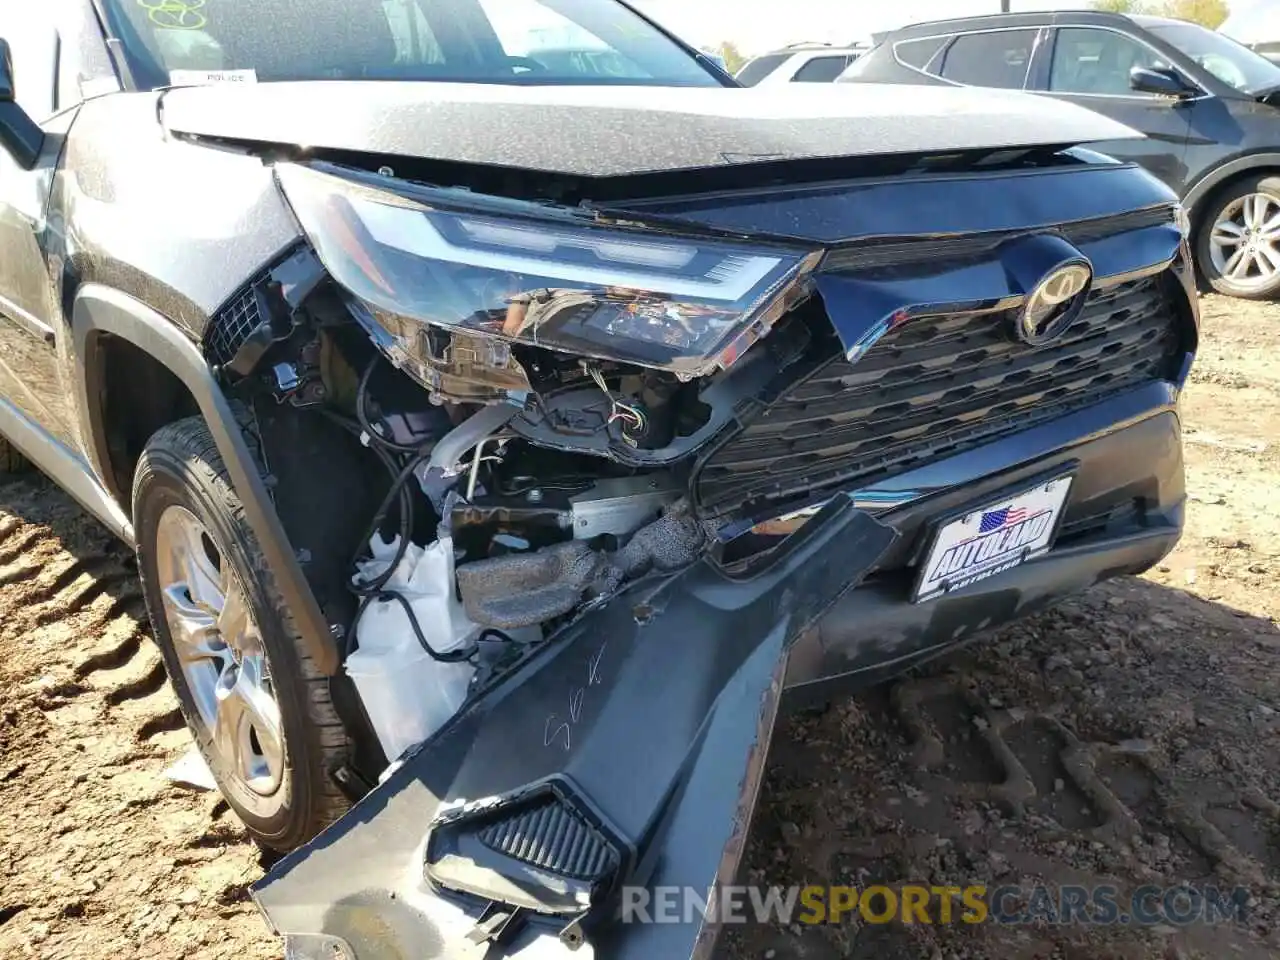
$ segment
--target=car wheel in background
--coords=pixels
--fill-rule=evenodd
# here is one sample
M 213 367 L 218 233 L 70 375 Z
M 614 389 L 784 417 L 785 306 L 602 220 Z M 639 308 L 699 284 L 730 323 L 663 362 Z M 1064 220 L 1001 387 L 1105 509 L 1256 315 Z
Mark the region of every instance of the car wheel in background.
M 1280 295 L 1280 177 L 1247 177 L 1209 200 L 1199 218 L 1195 241 L 1195 253 L 1199 267 L 1205 279 L 1214 290 L 1231 296 L 1253 299 L 1267 299 Z
M 347 754 L 347 738 L 329 696 L 328 680 L 307 657 L 209 433 L 198 416 L 163 427 L 151 438 L 138 464 L 133 489 L 133 513 L 140 574 L 155 636 L 189 728 L 223 795 L 257 841 L 276 850 L 290 850 L 309 839 L 344 812 L 348 804 L 328 773 Z

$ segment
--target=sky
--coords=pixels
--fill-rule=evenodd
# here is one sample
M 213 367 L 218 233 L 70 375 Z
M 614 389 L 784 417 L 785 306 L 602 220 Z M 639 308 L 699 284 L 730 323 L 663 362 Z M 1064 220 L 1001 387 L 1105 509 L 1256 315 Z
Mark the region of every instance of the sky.
M 735 42 L 744 54 L 751 55 L 801 41 L 846 43 L 856 39 L 869 39 L 869 33 L 892 29 L 914 22 L 987 13 L 1000 13 L 1000 0 L 633 0 L 636 6 L 680 36 L 698 46 L 713 46 L 724 40 Z M 1078 9 L 1092 6 L 1088 0 L 1012 0 L 1013 12 L 1055 9 Z

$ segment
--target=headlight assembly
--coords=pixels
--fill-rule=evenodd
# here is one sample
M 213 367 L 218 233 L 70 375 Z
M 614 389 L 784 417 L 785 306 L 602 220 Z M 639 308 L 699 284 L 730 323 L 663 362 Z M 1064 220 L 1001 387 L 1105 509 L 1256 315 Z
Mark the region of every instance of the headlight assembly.
M 448 330 L 669 371 L 686 380 L 727 367 L 778 319 L 800 294 L 802 277 L 817 263 L 816 252 L 598 225 L 549 214 L 543 218 L 533 204 L 510 204 L 516 215 L 469 208 L 452 197 L 445 204 L 414 199 L 299 164 L 277 165 L 278 180 L 301 225 L 330 274 L 390 329 L 403 331 L 405 318 Z

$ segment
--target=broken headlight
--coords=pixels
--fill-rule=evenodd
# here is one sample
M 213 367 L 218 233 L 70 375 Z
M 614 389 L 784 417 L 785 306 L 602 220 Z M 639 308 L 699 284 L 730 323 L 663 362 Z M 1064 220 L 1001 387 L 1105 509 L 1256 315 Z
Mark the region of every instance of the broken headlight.
M 386 330 L 403 331 L 403 317 L 459 333 L 486 336 L 574 354 L 669 370 L 686 380 L 728 366 L 778 319 L 800 293 L 799 281 L 816 263 L 817 255 L 808 251 L 583 223 L 584 216 L 512 201 L 466 203 L 458 191 L 435 191 L 446 199 L 415 199 L 301 165 L 281 164 L 276 169 L 280 184 L 303 229 L 334 279 L 366 304 Z

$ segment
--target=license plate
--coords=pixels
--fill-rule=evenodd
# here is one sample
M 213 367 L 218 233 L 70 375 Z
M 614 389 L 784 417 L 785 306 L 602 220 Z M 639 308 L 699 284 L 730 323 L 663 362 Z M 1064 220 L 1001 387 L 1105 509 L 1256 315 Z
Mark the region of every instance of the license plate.
M 1068 494 L 1072 478 L 1064 476 L 1040 484 L 1033 488 L 982 507 L 946 523 L 939 529 L 925 563 L 921 566 L 912 602 L 922 602 L 1006 571 L 1049 550 Z

